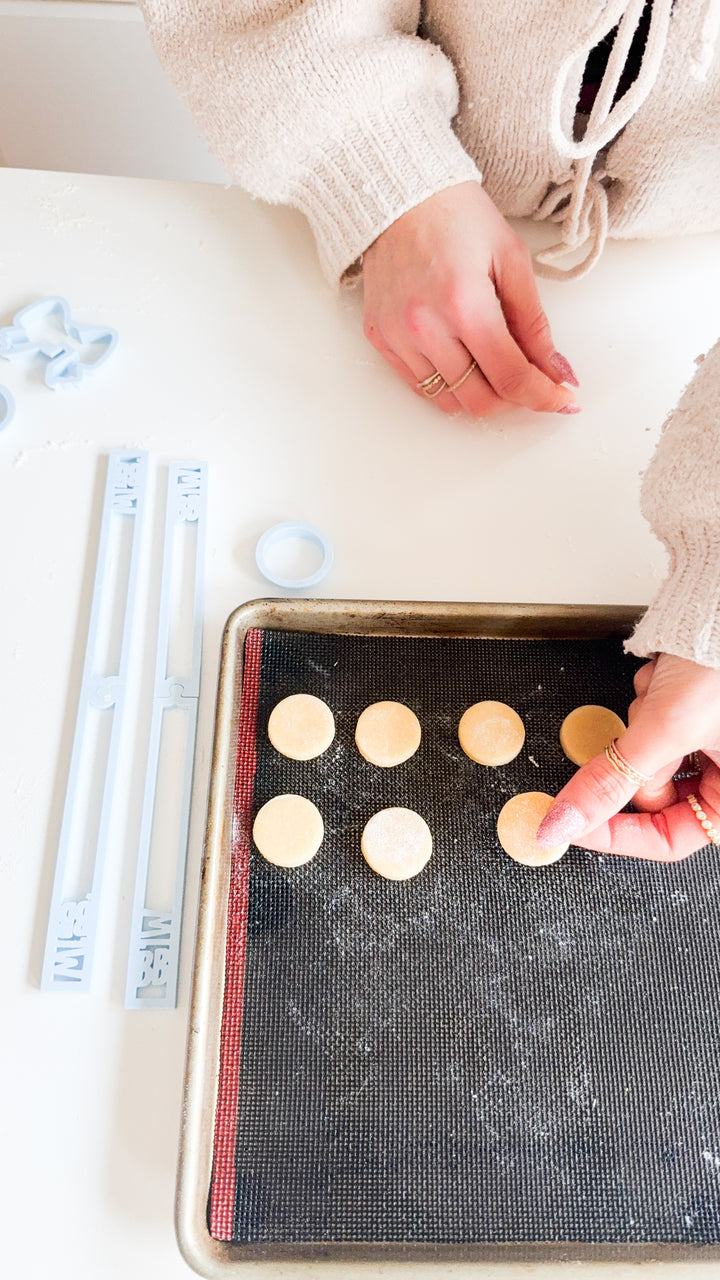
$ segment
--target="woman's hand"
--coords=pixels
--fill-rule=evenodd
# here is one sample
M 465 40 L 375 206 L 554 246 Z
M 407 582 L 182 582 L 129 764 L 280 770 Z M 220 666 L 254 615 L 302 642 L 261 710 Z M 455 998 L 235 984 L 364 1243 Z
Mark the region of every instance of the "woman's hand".
M 556 351 L 536 287 L 529 252 L 478 183 L 466 182 L 439 192 L 397 219 L 367 250 L 363 259 L 365 335 L 413 390 L 437 370 L 451 387 L 475 360 L 478 366 L 454 393 L 444 390 L 434 402 L 449 414 L 463 409 L 480 418 L 517 405 L 548 413 L 574 413 L 580 410 L 564 381 L 579 385 L 568 361 Z
M 618 749 L 632 767 L 653 780 L 639 790 L 612 767 L 603 753 L 581 768 L 562 791 L 538 830 L 538 841 L 549 848 L 567 840 L 593 850 L 661 861 L 679 861 L 709 842 L 686 797 L 693 792 L 713 826 L 720 833 L 720 672 L 664 653 L 638 670 L 634 680 L 637 697 L 629 709 L 629 728 L 617 741 Z M 699 751 L 700 776 L 674 783 L 672 779 L 690 753 Z M 640 814 L 618 813 L 631 800 Z

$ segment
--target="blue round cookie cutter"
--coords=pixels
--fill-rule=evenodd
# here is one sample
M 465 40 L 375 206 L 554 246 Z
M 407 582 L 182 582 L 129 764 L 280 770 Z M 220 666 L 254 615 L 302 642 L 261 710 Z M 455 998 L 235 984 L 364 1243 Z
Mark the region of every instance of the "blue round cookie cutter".
M 0 385 L 0 430 L 8 426 L 14 417 L 15 409 L 15 401 L 9 389 Z
M 323 580 L 332 567 L 334 553 L 331 542 L 321 530 L 310 524 L 291 521 L 277 524 L 268 529 L 260 538 L 256 547 L 256 564 L 262 576 L 275 585 L 285 589 L 300 590 L 314 586 Z M 270 549 L 278 544 L 291 538 L 300 539 L 311 542 L 319 548 L 323 554 L 323 559 L 318 569 L 312 574 L 303 578 L 284 578 L 274 573 L 268 565 L 267 556 Z

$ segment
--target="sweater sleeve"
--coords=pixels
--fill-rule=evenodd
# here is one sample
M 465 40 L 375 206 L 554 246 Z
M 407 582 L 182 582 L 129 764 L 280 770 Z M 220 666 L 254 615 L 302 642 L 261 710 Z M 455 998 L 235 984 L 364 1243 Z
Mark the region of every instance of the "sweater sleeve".
M 308 217 L 317 241 L 322 268 L 333 284 L 381 232 L 405 212 L 439 190 L 467 180 L 481 180 L 478 170 L 456 137 L 450 123 L 458 108 L 458 89 L 453 67 L 438 47 L 418 36 L 419 0 L 193 0 L 140 0 L 151 38 L 164 68 L 233 182 L 266 201 L 293 205 Z
M 720 341 L 698 363 L 696 374 L 667 422 L 642 487 L 642 511 L 669 552 L 669 574 L 625 648 L 642 658 L 665 651 L 709 667 L 720 668 Z

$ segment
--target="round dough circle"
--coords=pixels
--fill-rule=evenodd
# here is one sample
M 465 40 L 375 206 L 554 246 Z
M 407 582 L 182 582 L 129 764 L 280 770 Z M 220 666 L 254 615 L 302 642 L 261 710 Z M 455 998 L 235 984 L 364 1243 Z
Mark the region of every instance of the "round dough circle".
M 575 765 L 582 766 L 603 751 L 611 741 L 625 732 L 626 726 L 617 714 L 605 707 L 590 704 L 579 707 L 570 712 L 563 722 L 560 729 L 560 743 L 565 754 Z
M 273 708 L 268 723 L 268 734 L 270 741 L 277 751 L 294 760 L 309 760 L 323 754 L 331 744 L 335 735 L 335 724 L 333 715 L 326 703 L 313 695 L 301 693 L 287 696 Z
M 458 726 L 458 736 L 461 747 L 468 757 L 481 765 L 496 766 L 508 763 L 516 757 L 524 745 L 525 729 L 520 716 L 508 705 L 495 701 L 484 701 L 475 704 L 465 711 Z
M 424 868 L 432 853 L 432 835 L 426 823 L 415 811 L 399 806 L 378 811 L 366 824 L 361 839 L 361 850 L 369 866 L 378 874 L 388 879 L 397 881 L 411 879 Z
M 497 821 L 498 838 L 505 852 L 515 861 L 527 866 L 537 866 L 548 865 L 559 860 L 569 847 L 568 843 L 549 849 L 542 848 L 535 842 L 535 835 L 540 824 L 554 802 L 554 798 L 542 792 L 529 792 L 515 795 L 502 808 Z
M 406 705 L 392 701 L 384 701 L 371 704 L 361 714 L 356 725 L 355 742 L 362 756 L 371 763 L 380 767 L 393 767 L 405 762 L 415 754 L 421 742 L 421 727 L 416 715 Z
M 265 859 L 275 865 L 288 868 L 303 865 L 314 857 L 321 845 L 325 833 L 321 814 L 313 803 L 300 795 L 285 794 L 272 798 L 257 813 L 253 827 L 253 838 L 259 851 Z

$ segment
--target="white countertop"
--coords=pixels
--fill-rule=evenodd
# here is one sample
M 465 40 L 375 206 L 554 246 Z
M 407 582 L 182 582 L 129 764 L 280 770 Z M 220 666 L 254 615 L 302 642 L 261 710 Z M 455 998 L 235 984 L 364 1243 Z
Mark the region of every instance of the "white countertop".
M 218 655 L 223 624 L 235 605 L 275 591 L 257 576 L 253 556 L 258 534 L 275 522 L 296 517 L 319 525 L 335 543 L 335 566 L 317 594 L 332 597 L 643 604 L 663 573 L 664 556 L 638 512 L 638 483 L 664 418 L 693 372 L 693 358 L 717 339 L 720 235 L 609 246 L 593 275 L 572 285 L 540 284 L 557 344 L 579 373 L 581 416 L 543 418 L 520 412 L 486 423 L 447 419 L 409 393 L 362 339 L 358 298 L 335 299 L 321 281 L 310 236 L 302 219 L 219 187 L 0 170 L 0 325 L 35 297 L 64 294 L 81 320 L 117 327 L 121 345 L 105 369 L 77 391 L 50 392 L 34 366 L 0 362 L 0 379 L 17 398 L 16 420 L 0 434 L 3 738 L 0 750 L 0 872 L 7 919 L 2 963 L 8 982 L 2 1055 L 2 1187 L 8 1276 L 70 1280 L 189 1276 L 175 1245 L 172 1215 L 185 1034 Z M 172 458 L 201 458 L 211 464 L 203 673 L 178 1010 L 126 1013 L 122 1002 L 134 855 L 119 825 L 105 884 L 94 988 L 90 995 L 40 994 L 38 983 L 87 628 L 107 451 L 120 445 L 150 449 L 152 476 Z M 414 1276 L 521 1277 L 548 1273 L 542 1266 L 413 1266 Z M 248 1274 L 330 1279 L 352 1269 L 313 1264 L 255 1265 Z M 582 1276 L 635 1276 L 635 1267 L 584 1265 Z M 351 1268 L 366 1277 L 410 1274 L 405 1266 Z M 646 1275 L 687 1276 L 687 1266 L 645 1267 Z M 720 1275 L 720 1266 L 702 1262 L 692 1276 Z

